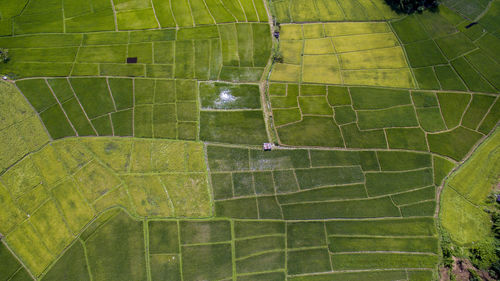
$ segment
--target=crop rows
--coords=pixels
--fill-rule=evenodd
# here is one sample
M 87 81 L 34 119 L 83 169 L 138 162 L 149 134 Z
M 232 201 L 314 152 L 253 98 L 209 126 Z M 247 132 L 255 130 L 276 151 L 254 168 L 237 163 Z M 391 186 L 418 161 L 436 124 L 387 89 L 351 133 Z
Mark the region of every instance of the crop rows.
M 30 269 L 34 275 L 39 275 L 45 268 L 81 231 L 90 222 L 102 211 L 117 205 L 125 208 L 131 213 L 140 217 L 210 217 L 211 210 L 203 147 L 200 143 L 155 140 L 91 138 L 79 139 L 72 138 L 51 143 L 39 151 L 24 158 L 0 177 L 0 198 L 3 202 L 0 207 L 0 230 L 9 245 Z
M 0 35 L 17 35 L 37 33 L 75 33 L 84 32 L 152 29 L 175 27 L 188 27 L 233 22 L 268 22 L 267 12 L 263 1 L 215 0 L 182 0 L 178 1 L 146 0 L 129 1 L 125 0 L 116 0 L 112 1 L 104 0 L 80 1 L 76 0 L 43 2 L 23 0 L 8 1 L 3 8 L 0 24 Z
M 270 81 L 332 84 L 362 85 L 383 86 L 405 88 L 413 88 L 414 82 L 402 48 L 387 23 L 379 22 L 340 22 L 342 23 L 308 24 L 289 24 L 281 26 L 280 47 L 283 57 L 283 63 L 275 64 L 270 77 Z
M 170 78 L 209 80 L 246 81 L 259 81 L 268 60 L 270 46 L 269 29 L 268 24 L 248 23 L 230 23 L 225 24 L 188 28 L 140 31 L 106 32 L 79 34 L 41 34 L 0 38 L 0 46 L 9 48 L 12 62 L 2 67 L 2 72 L 7 73 L 16 78 L 29 77 L 104 76 Z M 137 63 L 133 64 L 126 63 L 128 57 L 137 57 Z
M 407 273 L 412 278 L 431 278 L 431 270 L 437 258 L 437 241 L 432 219 L 402 219 L 352 222 L 348 221 L 327 221 L 293 222 L 219 219 L 213 220 L 135 220 L 117 208 L 106 213 L 88 227 L 76 241 L 48 271 L 42 280 L 57 280 L 65 276 L 71 276 L 80 280 L 89 280 L 89 272 L 94 280 L 121 279 L 147 280 L 148 275 L 154 280 L 184 280 L 228 280 L 235 277 L 239 280 L 285 280 L 288 271 L 288 280 L 302 280 L 303 275 L 320 272 L 324 274 L 316 277 L 337 280 L 358 274 L 375 277 L 369 280 L 393 280 L 397 276 L 406 280 Z M 372 251 L 357 253 L 364 242 L 377 247 Z M 364 270 L 363 272 L 343 273 L 327 273 L 340 270 L 347 271 Z M 391 270 L 372 271 L 387 268 Z
M 403 43 L 410 65 L 413 69 L 419 89 L 428 89 L 485 92 L 490 93 L 497 93 L 500 88 L 500 57 L 497 50 L 500 46 L 500 39 L 493 34 L 494 30 L 488 31 L 478 24 L 468 27 L 471 22 L 462 18 L 445 7 L 441 7 L 439 13 L 426 13 L 405 18 L 391 23 L 396 33 Z

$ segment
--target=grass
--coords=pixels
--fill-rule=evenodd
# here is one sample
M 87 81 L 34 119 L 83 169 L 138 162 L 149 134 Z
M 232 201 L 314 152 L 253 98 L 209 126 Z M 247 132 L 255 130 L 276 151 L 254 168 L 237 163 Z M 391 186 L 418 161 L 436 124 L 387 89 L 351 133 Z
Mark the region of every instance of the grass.
M 231 246 L 228 242 L 223 244 L 218 244 L 194 246 L 183 246 L 182 249 L 183 256 L 182 263 L 182 269 L 184 280 L 217 279 L 222 279 L 231 277 L 232 273 L 231 256 Z
M 364 254 L 342 254 L 332 255 L 332 261 L 335 270 L 362 269 L 395 268 L 403 268 L 407 267 L 412 268 L 427 268 L 432 269 L 438 258 L 436 255 L 429 255 L 397 254 L 380 253 L 368 254 L 362 253 Z
M 313 249 L 309 250 L 303 250 L 289 251 L 287 258 L 287 269 L 290 274 L 301 274 L 317 272 L 323 272 L 331 270 L 329 254 L 327 249 Z
M 342 146 L 342 140 L 339 129 L 333 121 L 332 117 L 303 117 L 302 121 L 281 127 L 277 129 L 281 142 L 290 145 L 315 146 L 324 146 L 335 147 Z
M 403 172 L 394 172 L 372 173 L 366 175 L 366 185 L 369 195 L 374 196 L 387 194 L 406 191 L 420 187 L 424 187 L 433 184 L 432 171 L 429 167 L 429 169 L 423 169 L 415 171 Z
M 330 237 L 330 249 L 331 253 L 344 252 L 373 251 L 390 251 L 413 252 L 438 253 L 438 246 L 437 239 L 433 237 L 425 238 L 375 238 L 353 237 Z

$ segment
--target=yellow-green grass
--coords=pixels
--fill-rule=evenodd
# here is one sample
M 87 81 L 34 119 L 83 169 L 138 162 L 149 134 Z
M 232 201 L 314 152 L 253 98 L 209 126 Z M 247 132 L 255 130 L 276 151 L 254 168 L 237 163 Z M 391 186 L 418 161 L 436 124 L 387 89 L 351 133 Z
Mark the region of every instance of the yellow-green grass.
M 125 208 L 136 217 L 207 217 L 211 215 L 211 207 L 203 145 L 195 142 L 138 139 L 92 138 L 78 139 L 74 138 L 56 141 L 25 158 L 1 175 L 0 196 L 1 201 L 0 230 L 7 238 L 7 243 L 27 265 L 34 275 L 39 276 L 60 252 L 103 210 L 118 206 Z M 32 243 L 27 243 L 28 239 L 33 239 Z
M 349 36 L 345 36 L 333 37 L 332 40 L 338 53 L 357 51 L 369 49 L 394 47 L 395 46 L 399 46 L 399 42 L 393 33 L 373 33 L 369 34 L 364 34 Z
M 0 141 L 3 145 L 0 148 L 0 172 L 4 171 L 5 169 L 13 164 L 26 154 L 37 149 L 48 142 L 49 138 L 36 113 L 15 86 L 9 83 L 1 81 L 0 84 Z
M 491 221 L 488 214 L 484 212 L 482 206 L 487 196 L 498 182 L 500 157 L 498 146 L 500 138 L 500 130 L 496 129 L 494 133 L 487 139 L 461 167 L 450 176 L 445 185 L 441 201 L 441 210 L 440 214 L 442 226 L 450 233 L 453 240 L 461 244 L 468 244 L 480 241 L 485 238 L 490 236 Z
M 349 85 L 360 85 L 381 86 L 385 87 L 406 88 L 414 88 L 414 83 L 413 78 L 411 74 L 410 69 L 406 68 L 399 69 L 384 69 L 362 70 L 346 70 L 342 71 L 342 75 L 344 84 Z

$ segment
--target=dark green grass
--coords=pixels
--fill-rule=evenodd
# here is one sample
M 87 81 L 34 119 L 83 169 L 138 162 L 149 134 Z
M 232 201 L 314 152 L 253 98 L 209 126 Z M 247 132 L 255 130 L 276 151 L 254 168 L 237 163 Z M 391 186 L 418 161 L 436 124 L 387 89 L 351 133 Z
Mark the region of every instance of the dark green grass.
M 431 162 L 431 158 L 429 154 L 417 153 L 398 151 L 378 151 L 377 154 L 379 160 L 380 166 L 382 171 L 399 171 L 417 169 L 432 166 Z
M 153 106 L 153 133 L 155 138 L 176 138 L 177 129 L 176 122 L 177 122 L 176 115 L 176 106 L 173 104 L 159 104 Z
M 177 120 L 180 121 L 198 121 L 198 110 L 196 102 L 178 102 L 176 104 Z
M 482 135 L 474 131 L 467 129 L 463 127 L 458 127 L 452 131 L 436 134 L 430 134 L 427 136 L 430 149 L 430 151 L 438 154 L 450 157 L 457 161 L 461 160 L 470 150 L 475 143 L 480 139 Z
M 258 218 L 258 212 L 255 198 L 244 198 L 240 199 L 235 199 L 223 201 L 215 201 L 215 212 L 218 217 L 236 218 L 245 219 L 254 219 Z
M 235 238 L 241 238 L 257 236 L 265 235 L 278 234 L 285 234 L 285 223 L 282 221 L 240 221 L 236 220 L 234 224 Z
M 359 235 L 382 236 L 433 236 L 436 234 L 436 230 L 433 218 L 409 218 L 405 219 L 394 219 L 374 220 L 354 221 L 350 220 L 340 221 L 334 221 L 326 222 L 327 231 L 328 235 Z
M 366 198 L 366 192 L 363 184 L 358 184 L 356 185 L 329 187 L 323 188 L 310 190 L 306 191 L 302 191 L 292 194 L 288 194 L 278 195 L 278 199 L 281 204 L 285 204 L 307 202 L 315 202 L 335 200 L 346 199 Z
M 259 274 L 251 275 L 238 276 L 237 279 L 239 281 L 249 281 L 258 280 L 277 281 L 285 281 L 286 277 L 284 272 L 274 272 L 272 273 L 263 273 Z
M 260 102 L 260 93 L 258 85 L 237 84 L 221 83 L 200 83 L 200 97 L 202 109 L 258 109 L 261 107 Z
M 401 20 L 391 22 L 391 24 L 399 38 L 403 43 L 409 43 L 417 41 L 421 41 L 429 38 L 429 36 L 425 30 L 414 15 L 412 16 L 406 17 Z
M 232 22 L 236 20 L 230 13 L 227 9 L 227 8 L 221 5 L 219 1 L 211 0 L 207 0 L 209 1 L 205 1 L 208 7 L 216 22 L 217 23 L 221 23 Z
M 475 130 L 488 110 L 496 97 L 476 94 L 472 96 L 472 100 L 463 117 L 462 124 L 465 127 Z
M 265 194 L 269 195 L 270 194 L 274 194 L 274 187 L 272 173 L 270 172 L 253 172 L 255 190 L 257 195 Z
M 417 120 L 413 106 L 408 105 L 408 106 L 395 107 L 393 108 L 378 110 L 357 111 L 359 129 L 363 130 L 366 129 L 372 129 L 392 127 L 405 127 L 418 126 Z
M 183 280 L 189 281 L 200 280 L 222 280 L 232 276 L 231 251 L 231 245 L 228 243 L 224 244 L 205 245 L 195 246 L 182 246 L 182 266 Z
M 196 87 L 197 89 L 196 81 L 194 80 L 175 80 L 176 98 L 177 101 L 193 101 L 197 99 L 197 92 Z
M 285 241 L 284 237 L 280 235 L 281 236 L 273 236 L 254 238 L 250 239 L 238 240 L 235 241 L 235 254 L 236 258 L 246 257 L 247 256 L 262 252 L 274 250 L 281 250 L 285 248 Z
M 474 69 L 467 61 L 463 56 L 452 61 L 451 64 L 455 70 L 464 81 L 466 85 L 471 91 L 484 92 L 490 93 L 495 91 L 493 87 L 476 71 Z
M 203 39 L 218 38 L 218 30 L 216 25 L 209 25 L 207 26 L 202 26 L 190 28 L 183 28 L 178 31 L 176 40 L 190 40 Z
M 29 274 L 27 270 L 23 269 L 22 269 L 15 273 L 15 275 L 8 281 L 32 281 L 33 279 L 30 274 Z
M 334 270 L 343 270 L 366 269 L 400 268 L 434 268 L 438 260 L 438 255 L 428 255 L 400 254 L 378 253 L 364 253 L 362 254 L 340 254 L 332 255 L 332 261 Z
M 114 110 L 113 102 L 109 93 L 107 84 L 105 79 L 101 78 L 72 78 L 70 81 L 75 92 L 79 100 L 90 119 L 115 111 Z
M 252 173 L 248 172 L 243 172 L 245 173 L 233 173 L 232 175 L 233 181 L 234 195 L 237 197 L 251 195 L 256 195 L 254 194 L 253 183 L 253 177 Z
M 332 166 L 346 166 L 361 165 L 363 170 L 379 170 L 375 152 L 369 151 L 331 151 L 311 150 L 310 153 L 312 164 L 313 167 Z
M 262 111 L 245 111 L 219 112 L 201 111 L 200 138 L 206 141 L 246 144 L 261 144 L 267 140 L 267 136 Z
M 325 229 L 323 222 L 298 222 L 294 223 L 287 223 L 287 248 L 299 248 L 306 247 L 323 246 L 327 245 Z
M 299 121 L 301 120 L 302 116 L 299 108 L 289 108 L 285 109 L 273 109 L 273 118 L 274 124 L 276 127 L 280 126 Z
M 111 114 L 111 119 L 113 123 L 114 133 L 115 136 L 132 136 L 133 134 L 133 109 L 128 109 L 130 110 L 125 110 L 116 112 Z
M 299 105 L 303 114 L 323 115 L 330 116 L 334 113 L 333 112 L 327 101 L 326 97 L 322 96 L 313 96 L 309 97 L 305 96 L 305 97 L 301 96 L 300 98 L 299 96 Z
M 496 62 L 488 56 L 485 52 L 481 50 L 477 50 L 465 56 L 469 63 L 475 67 L 478 71 L 480 73 L 494 86 L 497 90 L 500 89 L 500 64 Z
M 414 91 L 412 94 L 413 104 L 414 102 L 415 107 L 419 108 L 420 107 L 434 107 L 439 105 L 435 93 Z
M 189 40 L 190 41 L 175 41 L 175 78 L 194 78 L 194 49 L 193 42 Z
M 123 63 L 126 61 L 127 45 L 110 45 L 106 46 L 85 46 L 81 48 L 78 53 L 77 62 L 84 63 Z
M 141 106 L 136 106 L 134 109 L 134 136 L 139 137 L 153 137 L 153 130 L 152 126 L 153 120 L 153 106 L 149 105 L 145 105 Z
M 434 72 L 433 67 L 425 67 L 423 68 L 414 68 L 413 71 L 418 84 L 420 89 L 440 89 L 440 85 Z
M 81 107 L 77 100 L 74 98 L 62 104 L 62 106 L 68 117 L 71 122 L 75 128 L 79 136 L 88 136 L 96 134 L 90 123 L 86 117 Z
M 434 277 L 433 271 L 427 270 L 419 270 L 417 271 L 408 271 L 409 280 L 414 281 L 419 281 L 432 280 Z
M 299 89 L 298 84 L 287 84 L 286 97 L 281 96 L 281 90 L 279 95 L 277 94 L 272 94 L 276 92 L 274 92 L 273 88 L 270 88 L 270 94 L 272 95 L 271 99 L 271 103 L 274 109 L 275 108 L 285 108 L 298 107 L 297 97 L 299 94 Z M 281 85 L 283 84 L 278 84 Z
M 374 271 L 372 272 L 368 271 L 349 273 L 336 273 L 316 275 L 302 276 L 298 276 L 289 278 L 288 280 L 295 281 L 356 281 L 360 280 L 383 281 L 390 281 L 405 280 L 406 276 L 406 271 L 403 270 L 399 271 L 391 270 L 389 271 Z M 430 278 L 424 280 L 431 280 Z
M 406 149 L 422 151 L 426 151 L 427 147 L 424 130 L 417 128 L 392 128 L 386 130 L 388 144 L 390 149 Z
M 207 145 L 208 163 L 211 171 L 226 171 L 249 170 L 249 154 L 248 149 L 225 147 L 221 146 Z
M 173 221 L 148 221 L 149 233 L 149 250 L 150 254 L 171 253 L 179 253 L 178 232 L 178 226 L 177 222 Z
M 231 227 L 229 221 L 222 220 L 218 221 L 180 221 L 181 243 L 184 244 L 192 244 L 203 243 L 220 242 L 227 241 L 231 240 Z
M 294 172 L 290 170 L 283 170 L 281 171 L 273 171 L 273 175 L 275 186 L 276 192 L 279 193 L 285 193 L 297 191 L 299 190 L 299 187 L 295 178 Z
M 275 271 L 273 270 L 285 269 L 285 252 L 272 252 L 270 253 L 266 253 L 255 256 L 250 257 L 236 261 L 236 271 L 238 274 L 256 272 Z
M 413 252 L 437 253 L 438 249 L 438 239 L 433 237 L 423 238 L 381 238 L 349 237 L 330 237 L 329 248 L 331 252 L 349 252 L 372 251 L 390 251 Z
M 306 117 L 303 117 L 303 121 L 278 128 L 278 134 L 282 143 L 290 145 L 309 146 L 319 146 L 336 147 L 343 146 L 342 138 L 338 127 L 334 123 L 332 117 L 323 117 L 310 116 Z
M 134 101 L 133 92 L 133 83 L 131 79 L 109 78 L 109 84 L 112 94 L 115 103 L 118 110 L 125 109 L 133 107 L 133 99 Z M 137 90 L 140 91 L 140 89 Z
M 87 263 L 85 256 L 84 249 L 80 241 L 76 241 L 62 256 L 48 272 L 44 277 L 43 280 L 66 280 L 85 281 L 90 280 Z
M 303 149 L 291 150 L 274 150 L 270 152 L 265 152 L 261 150 L 252 149 L 250 152 L 250 166 L 252 170 L 261 170 L 299 168 L 308 168 L 309 166 L 308 151 Z
M 262 76 L 264 68 L 248 67 L 241 67 L 223 66 L 220 75 L 220 80 L 232 82 L 258 82 Z
M 403 192 L 420 187 L 424 187 L 433 184 L 433 179 L 432 168 L 406 172 L 394 172 L 374 173 L 366 174 L 366 187 L 370 196 L 375 196 L 394 193 Z
M 165 29 L 161 30 L 146 30 L 134 31 L 130 31 L 130 37 L 129 42 L 132 43 L 146 42 L 159 41 L 170 41 L 175 40 L 176 36 L 176 30 L 174 29 Z
M 447 129 L 443 119 L 439 108 L 437 107 L 433 107 L 431 108 L 417 108 L 417 114 L 419 121 L 420 125 L 425 131 L 430 132 L 435 132 Z
M 134 95 L 135 105 L 153 104 L 155 85 L 155 80 L 151 79 L 136 79 L 134 83 L 135 83 L 134 87 L 135 87 Z
M 195 40 L 195 78 L 202 80 L 209 80 L 210 62 L 210 40 Z
M 435 69 L 436 75 L 440 83 L 443 90 L 448 90 L 467 91 L 467 87 L 464 84 L 460 78 L 453 70 L 449 65 L 445 65 L 443 66 L 436 66 Z
M 435 212 L 436 206 L 436 202 L 434 201 L 428 201 L 426 202 L 418 203 L 410 205 L 400 207 L 403 217 L 425 216 L 433 216 Z
M 485 52 L 497 62 L 500 63 L 500 56 L 498 53 L 498 49 L 500 46 L 500 38 L 490 33 L 486 33 L 486 34 L 476 41 L 476 44 Z
M 220 40 L 218 39 L 212 39 L 210 43 L 211 52 L 210 63 L 210 78 L 211 80 L 215 80 L 219 79 L 219 75 L 220 71 L 222 68 L 222 60 L 221 47 Z
M 57 102 L 47 85 L 44 79 L 31 79 L 29 80 L 21 80 L 16 83 L 17 86 L 35 109 L 39 112 L 41 112 L 56 104 Z
M 61 102 L 62 103 L 74 97 L 73 91 L 71 89 L 67 79 L 49 79 L 47 81 L 60 103 Z
M 309 250 L 288 251 L 287 264 L 288 274 L 301 274 L 317 272 L 322 272 L 331 271 L 330 260 L 329 254 L 327 249 L 313 249 Z
M 151 255 L 150 259 L 151 275 L 152 280 L 156 280 L 173 281 L 181 280 L 180 266 L 179 261 L 180 259 L 178 255 Z
M 87 254 L 93 280 L 124 280 L 128 279 L 139 280 L 147 280 L 146 271 L 146 264 L 144 252 L 145 251 L 144 244 L 143 223 L 139 221 L 133 221 L 126 213 L 121 212 L 102 227 L 97 230 L 86 242 Z
M 470 94 L 443 93 L 442 93 L 437 94 L 441 110 L 441 112 L 446 125 L 448 128 L 452 128 L 460 124 L 461 118 L 464 112 L 468 105 L 471 98 Z
M 361 132 L 355 124 L 350 124 L 342 126 L 342 132 L 347 148 L 386 148 L 387 146 L 384 133 L 382 130 L 362 131 Z
M 490 132 L 494 127 L 497 123 L 500 118 L 500 99 L 499 101 L 498 97 L 496 101 L 490 109 L 489 113 L 485 116 L 484 120 L 479 124 L 481 124 L 478 129 L 480 133 L 486 134 Z
M 313 85 L 303 84 L 301 85 L 300 86 L 300 94 L 301 96 L 314 95 L 326 95 L 326 86 L 324 85 Z
M 0 276 L 2 276 L 2 280 L 9 280 L 10 277 L 14 275 L 14 274 L 21 266 L 18 261 L 11 253 L 3 243 L 0 243 L 0 260 L 2 261 L 0 264 Z
M 173 61 L 174 55 L 174 42 L 170 41 L 167 41 L 163 42 L 154 42 L 154 63 L 159 64 L 173 64 L 174 60 Z
M 68 122 L 64 114 L 59 105 L 56 104 L 46 110 L 39 115 L 45 125 L 49 133 L 53 139 L 56 139 L 68 136 L 74 136 L 75 134 L 71 126 Z
M 302 190 L 307 189 L 326 186 L 331 186 L 336 185 L 358 183 L 363 182 L 364 178 L 362 170 L 358 165 L 353 167 L 339 167 L 323 168 L 301 169 L 296 170 L 297 179 Z
M 472 41 L 466 36 L 463 33 L 459 32 L 448 36 L 436 39 L 437 44 L 443 52 L 446 57 L 450 60 L 470 51 L 475 49 L 476 47 Z
M 264 219 L 283 219 L 283 215 L 280 207 L 275 196 L 267 196 L 263 197 L 257 197 L 257 201 L 259 212 L 259 218 Z
M 438 12 L 427 11 L 418 16 L 418 18 L 424 27 L 427 31 L 433 38 L 445 36 L 454 33 L 458 30 L 454 27 L 464 20 L 458 15 L 452 12 L 445 6 L 441 6 Z
M 328 86 L 328 93 L 327 98 L 331 106 L 342 105 L 350 105 L 351 103 L 350 94 L 349 96 L 348 88 L 346 87 L 332 86 Z
M 395 195 L 391 196 L 394 202 L 398 205 L 409 204 L 421 201 L 435 199 L 436 195 L 436 191 L 434 186 L 430 186 L 425 188 L 400 194 Z
M 435 185 L 440 186 L 444 178 L 448 175 L 450 171 L 454 168 L 455 164 L 448 160 L 437 156 L 433 156 L 434 177 L 434 181 Z
M 356 200 L 333 202 L 310 203 L 283 205 L 282 207 L 285 220 L 286 219 L 318 219 L 341 218 L 364 218 L 387 217 L 396 217 L 400 216 L 399 211 L 388 197 L 382 197 L 384 198 L 361 200 Z
M 354 109 L 380 109 L 394 106 L 401 105 L 411 104 L 410 96 L 408 91 L 402 90 L 383 89 L 373 88 L 358 87 L 350 88 L 350 93 L 352 98 Z
M 171 103 L 175 102 L 176 98 L 175 87 L 175 80 L 156 80 L 155 87 L 155 94 L 154 103 Z
M 211 174 L 211 182 L 214 194 L 214 197 L 216 200 L 221 199 L 228 199 L 233 197 L 232 180 L 232 178 L 230 173 L 219 173 L 215 174 Z M 272 181 L 271 183 L 271 188 L 272 186 Z
M 248 23 L 242 23 L 236 25 L 237 37 L 238 55 L 240 62 L 239 66 L 249 67 L 253 67 L 253 47 L 252 49 L 253 42 L 253 38 L 247 35 L 253 34 L 252 25 Z
M 426 41 L 421 41 L 404 45 L 411 67 L 421 67 L 437 65 L 447 63 L 446 59 L 441 53 L 434 41 L 430 40 L 424 40 Z
M 100 70 L 99 75 L 104 76 L 118 76 L 137 77 L 141 77 L 145 76 L 145 70 L 144 65 L 139 64 L 133 65 L 135 64 L 103 64 L 100 66 Z

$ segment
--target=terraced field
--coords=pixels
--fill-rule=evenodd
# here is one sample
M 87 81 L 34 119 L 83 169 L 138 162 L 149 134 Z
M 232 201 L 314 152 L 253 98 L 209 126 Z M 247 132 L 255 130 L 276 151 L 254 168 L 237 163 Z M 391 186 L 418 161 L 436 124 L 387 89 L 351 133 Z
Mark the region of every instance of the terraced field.
M 437 223 L 440 193 L 445 177 L 497 128 L 500 117 L 500 76 L 498 0 L 446 2 L 437 11 L 407 16 L 395 14 L 383 1 L 339 0 L 85 0 L 7 0 L 0 8 L 0 48 L 8 49 L 10 60 L 0 65 L 0 73 L 8 77 L 0 86 L 0 280 L 221 280 L 385 280 L 437 280 L 441 255 Z M 273 151 L 262 151 L 262 143 L 274 143 Z M 490 140 L 498 146 L 497 137 Z

